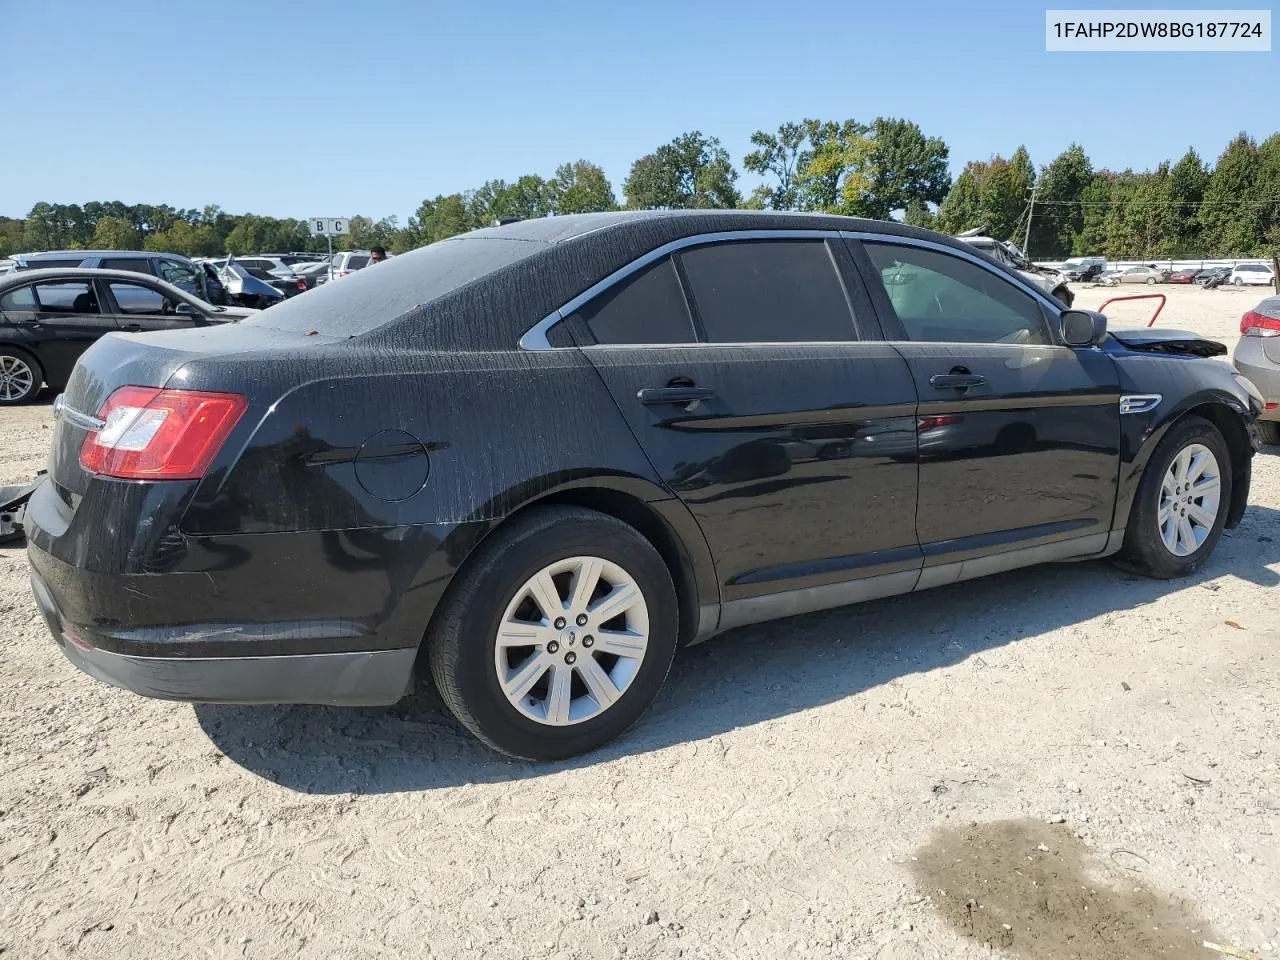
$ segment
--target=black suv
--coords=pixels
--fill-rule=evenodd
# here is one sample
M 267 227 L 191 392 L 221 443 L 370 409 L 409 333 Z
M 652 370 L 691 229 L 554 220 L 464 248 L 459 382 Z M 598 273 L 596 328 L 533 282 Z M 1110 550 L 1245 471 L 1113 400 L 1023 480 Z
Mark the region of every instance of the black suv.
M 15 258 L 15 270 L 42 269 L 88 268 L 129 271 L 155 276 L 211 304 L 222 305 L 227 303 L 226 291 L 214 271 L 205 269 L 185 257 L 175 254 L 141 251 L 104 250 L 65 250 L 23 255 Z

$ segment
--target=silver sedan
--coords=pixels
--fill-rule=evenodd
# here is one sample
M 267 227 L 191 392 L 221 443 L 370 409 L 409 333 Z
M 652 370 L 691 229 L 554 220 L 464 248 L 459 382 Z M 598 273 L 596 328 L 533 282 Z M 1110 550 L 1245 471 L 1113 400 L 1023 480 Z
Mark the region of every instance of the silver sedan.
M 1272 296 L 1264 299 L 1241 318 L 1241 337 L 1232 356 L 1234 364 L 1241 374 L 1251 380 L 1263 395 L 1265 407 L 1257 422 L 1263 441 L 1269 444 L 1280 444 L 1280 296 Z

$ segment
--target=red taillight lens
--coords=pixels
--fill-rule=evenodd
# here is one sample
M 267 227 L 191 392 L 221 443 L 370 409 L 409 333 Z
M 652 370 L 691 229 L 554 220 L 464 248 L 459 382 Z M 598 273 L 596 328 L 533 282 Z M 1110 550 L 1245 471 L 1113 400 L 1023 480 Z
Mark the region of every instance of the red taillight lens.
M 307 288 L 306 282 L 300 278 L 296 283 L 297 289 L 304 292 Z
M 1241 336 L 1269 337 L 1280 336 L 1280 319 L 1266 316 L 1256 311 L 1249 311 L 1243 315 L 1240 326 Z
M 127 386 L 112 392 L 97 415 L 106 425 L 86 436 L 80 454 L 80 466 L 89 473 L 126 479 L 174 480 L 201 478 L 248 405 L 243 395 Z

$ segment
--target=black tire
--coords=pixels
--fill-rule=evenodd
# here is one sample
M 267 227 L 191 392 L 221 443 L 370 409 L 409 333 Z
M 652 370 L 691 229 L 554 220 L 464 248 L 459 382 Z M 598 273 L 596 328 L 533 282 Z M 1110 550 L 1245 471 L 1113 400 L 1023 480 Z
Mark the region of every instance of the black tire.
M 26 366 L 32 374 L 32 381 L 28 390 L 20 395 L 7 397 L 3 394 L 6 392 L 0 389 L 0 406 L 14 406 L 30 402 L 39 394 L 43 384 L 44 372 L 38 361 L 30 354 L 23 350 L 5 345 L 0 347 L 0 370 L 3 369 L 5 359 L 17 360 Z
M 1211 554 L 1220 539 L 1229 507 L 1232 488 L 1232 468 L 1228 447 L 1221 433 L 1215 425 L 1198 416 L 1186 416 L 1171 427 L 1154 451 L 1141 479 L 1130 513 L 1123 547 L 1117 558 L 1122 566 L 1152 578 L 1169 579 L 1188 575 L 1200 567 Z M 1215 521 L 1203 543 L 1187 556 L 1177 556 L 1165 546 L 1159 532 L 1158 514 L 1160 505 L 1162 480 L 1176 456 L 1186 447 L 1194 443 L 1202 444 L 1215 454 L 1220 472 L 1219 504 Z
M 1241 277 L 1237 277 L 1232 281 L 1235 286 L 1240 287 L 1244 285 L 1243 279 Z
M 516 758 L 544 761 L 561 759 L 593 750 L 627 731 L 651 705 L 666 678 L 675 652 L 678 633 L 677 597 L 668 569 L 656 549 L 634 529 L 613 517 L 575 506 L 536 507 L 489 536 L 451 587 L 427 634 L 427 652 L 431 673 L 444 702 L 463 725 L 490 747 Z M 590 719 L 562 726 L 547 725 L 525 716 L 509 702 L 499 684 L 495 662 L 498 627 L 513 596 L 536 572 L 562 559 L 582 555 L 599 557 L 623 567 L 642 593 L 649 613 L 649 639 L 638 673 L 614 703 Z
M 1269 445 L 1280 445 L 1280 422 L 1270 421 L 1258 421 L 1257 424 L 1262 442 Z
M 1156 283 L 1156 279 L 1153 277 L 1148 277 L 1145 281 L 1147 285 L 1153 285 Z

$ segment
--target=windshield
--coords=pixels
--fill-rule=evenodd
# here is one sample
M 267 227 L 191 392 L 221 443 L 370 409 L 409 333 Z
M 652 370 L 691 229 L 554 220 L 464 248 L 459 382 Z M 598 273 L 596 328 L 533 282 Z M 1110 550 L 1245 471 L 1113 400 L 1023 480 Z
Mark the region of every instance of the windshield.
M 337 337 L 348 337 L 366 333 L 483 277 L 547 249 L 542 242 L 489 237 L 475 238 L 463 236 L 441 241 L 388 260 L 371 269 L 361 270 L 337 283 L 327 283 L 313 291 L 277 305 L 247 322 L 279 329 Z

